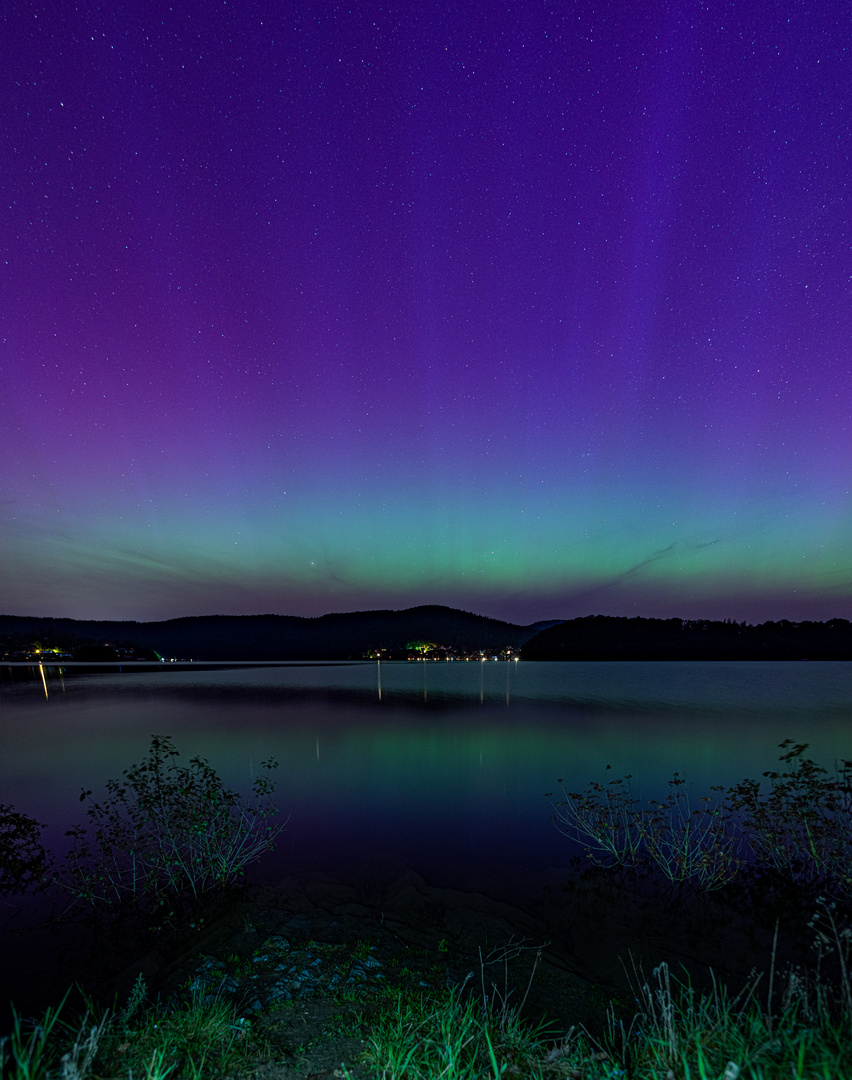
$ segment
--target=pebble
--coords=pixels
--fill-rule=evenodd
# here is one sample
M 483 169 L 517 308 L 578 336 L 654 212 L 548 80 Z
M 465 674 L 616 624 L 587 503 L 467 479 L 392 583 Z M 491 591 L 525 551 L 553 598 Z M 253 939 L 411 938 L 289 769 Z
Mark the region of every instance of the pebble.
M 382 962 L 374 955 L 368 954 L 352 957 L 351 948 L 341 945 L 325 945 L 312 941 L 294 949 L 289 939 L 280 934 L 265 939 L 252 958 L 241 958 L 236 964 L 211 955 L 204 955 L 193 975 L 189 988 L 205 1003 L 226 997 L 234 999 L 244 1017 L 294 1000 L 306 1000 L 321 994 L 334 994 L 342 989 L 361 997 L 372 997 L 384 978 Z M 304 927 L 291 925 L 299 920 L 293 919 L 287 928 L 300 932 Z

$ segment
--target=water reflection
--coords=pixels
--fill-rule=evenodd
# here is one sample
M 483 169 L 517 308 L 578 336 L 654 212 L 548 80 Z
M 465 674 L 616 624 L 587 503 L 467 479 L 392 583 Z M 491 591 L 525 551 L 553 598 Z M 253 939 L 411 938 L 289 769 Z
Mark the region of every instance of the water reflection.
M 852 758 L 852 664 L 530 664 L 511 662 L 376 663 L 243 666 L 114 672 L 83 676 L 41 666 L 17 681 L 0 682 L 0 800 L 49 823 L 48 839 L 61 850 L 65 831 L 80 821 L 79 789 L 100 786 L 146 756 L 152 734 L 171 734 L 184 759 L 205 756 L 233 788 L 248 791 L 260 761 L 271 755 L 280 761 L 277 798 L 282 816 L 290 819 L 276 857 L 264 870 L 271 875 L 299 865 L 336 868 L 386 852 L 412 860 L 429 876 L 457 880 L 471 868 L 510 875 L 567 862 L 568 844 L 551 825 L 552 808 L 546 796 L 561 775 L 570 791 L 602 778 L 609 764 L 616 776 L 632 773 L 644 797 L 658 795 L 676 769 L 701 789 L 755 776 L 776 765 L 779 741 L 788 737 L 811 744 L 813 757 L 828 765 L 837 757 Z

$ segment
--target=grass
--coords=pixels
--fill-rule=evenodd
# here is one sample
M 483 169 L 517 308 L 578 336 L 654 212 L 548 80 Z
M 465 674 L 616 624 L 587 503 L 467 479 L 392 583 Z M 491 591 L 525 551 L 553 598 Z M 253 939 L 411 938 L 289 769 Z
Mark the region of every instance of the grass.
M 815 959 L 812 968 L 776 972 L 773 954 L 767 974 L 753 973 L 735 994 L 711 976 L 708 989 L 699 990 L 663 962 L 647 974 L 630 963 L 628 974 L 633 1000 L 629 1009 L 610 1004 L 602 1029 L 594 1035 L 581 1026 L 565 1030 L 526 1021 L 522 1011 L 537 964 L 517 996 L 499 973 L 526 945 L 518 942 L 480 956 L 479 972 L 453 988 L 417 993 L 411 988 L 373 1005 L 368 1014 L 339 1024 L 328 1038 L 362 1038 L 363 1052 L 340 1066 L 338 1076 L 376 1080 L 500 1080 L 504 1077 L 580 1080 L 828 1080 L 852 1076 L 852 930 L 840 924 L 834 904 L 823 899 L 811 920 Z M 124 1008 L 102 1011 L 84 999 L 81 1015 L 67 1023 L 68 997 L 36 1022 L 15 1016 L 12 1033 L 0 1044 L 3 1080 L 96 1080 L 102 1077 L 152 1080 L 251 1075 L 274 1059 L 263 1036 L 263 1015 L 247 1021 L 221 999 L 204 999 L 188 985 L 171 1003 L 152 1005 L 140 976 Z M 313 1034 L 305 1030 L 305 1044 L 295 1049 L 303 1052 Z
M 249 1069 L 254 1061 L 263 1057 L 264 1049 L 254 1038 L 250 1022 L 237 1017 L 233 1008 L 222 1001 L 205 1001 L 188 990 L 184 997 L 162 1007 L 146 1004 L 147 991 L 141 975 L 123 1011 L 100 1010 L 85 998 L 81 1015 L 71 1024 L 61 1018 L 69 994 L 57 1009 L 49 1009 L 42 1021 L 24 1021 L 15 1013 L 12 1033 L 0 1043 L 0 1072 L 5 1080 L 77 1080 L 105 1076 L 164 1080 L 166 1076 L 197 1078 L 204 1076 L 236 1074 Z
M 818 958 L 814 971 L 788 970 L 783 979 L 776 975 L 772 961 L 769 978 L 755 972 L 736 995 L 712 978 L 710 991 L 697 992 L 687 977 L 677 979 L 664 962 L 647 975 L 633 967 L 629 975 L 635 1003 L 628 1018 L 610 1006 L 604 1031 L 595 1037 L 580 1026 L 556 1037 L 545 1026 L 531 1027 L 523 1022 L 520 1008 L 509 1007 L 506 999 L 478 995 L 465 998 L 458 990 L 417 1001 L 400 999 L 395 1010 L 374 1025 L 368 1056 L 373 1076 L 386 1080 L 435 1080 L 440 1077 L 465 1080 L 518 1076 L 538 1080 L 559 1076 L 579 1080 L 832 1080 L 852 1075 L 852 1014 L 848 965 L 852 931 L 838 927 L 833 907 L 824 901 L 813 921 Z M 840 980 L 831 984 L 825 977 L 822 963 L 830 954 L 839 960 Z
M 690 807 L 682 779 L 676 775 L 668 798 L 642 806 L 631 795 L 627 778 L 571 795 L 560 805 L 561 823 L 590 842 L 589 855 L 599 865 L 646 865 L 683 886 L 720 890 L 760 867 L 786 879 L 803 904 L 810 902 L 813 963 L 777 971 L 774 947 L 766 973 L 753 973 L 738 990 L 731 990 L 712 975 L 702 990 L 662 962 L 648 974 L 629 960 L 630 1005 L 609 1003 L 604 1023 L 594 1034 L 582 1026 L 558 1029 L 525 1020 L 524 1008 L 541 952 L 537 950 L 528 984 L 517 992 L 508 984 L 508 961 L 529 947 L 519 942 L 479 955 L 479 973 L 450 988 L 418 993 L 409 989 L 376 1002 L 368 1015 L 336 1033 L 363 1037 L 363 1053 L 336 1071 L 340 1077 L 386 1080 L 498 1080 L 504 1077 L 581 1080 L 828 1080 L 852 1076 L 852 929 L 844 923 L 849 909 L 852 811 L 852 766 L 848 761 L 832 776 L 804 756 L 806 745 L 782 743 L 784 770 L 766 773 L 768 793 L 751 780 Z M 13 1014 L 12 1030 L 0 1042 L 1 1080 L 125 1080 L 249 1076 L 271 1057 L 262 1033 L 264 1017 L 242 1018 L 222 999 L 204 997 L 188 985 L 172 1002 L 152 1005 L 141 977 L 123 1008 L 103 1011 L 87 1000 L 69 1022 L 68 995 L 38 1021 Z M 164 774 L 171 744 L 162 743 L 150 772 L 131 775 L 141 810 L 162 809 L 162 792 L 148 798 L 147 778 L 182 788 L 198 773 L 201 793 L 213 791 L 212 804 L 230 810 L 234 805 L 204 764 Z M 207 871 L 195 847 L 192 852 L 192 882 L 207 884 Z M 253 822 L 235 815 L 231 827 L 254 835 Z M 157 819 L 161 834 L 174 843 L 174 833 Z M 353 955 L 365 955 L 370 946 L 358 941 Z M 197 817 L 203 799 L 190 805 Z
M 543 1030 L 524 1025 L 516 1016 L 500 1017 L 494 1009 L 484 1009 L 474 997 L 465 998 L 457 988 L 442 995 L 411 999 L 399 998 L 394 1008 L 374 1023 L 365 1057 L 373 1075 L 386 1080 L 456 1078 L 500 1077 L 507 1068 L 527 1075 L 540 1057 L 544 1041 Z
M 642 805 L 632 792 L 629 775 L 602 783 L 592 781 L 584 792 L 568 792 L 555 807 L 556 824 L 569 837 L 583 844 L 590 860 L 600 866 L 637 866 L 658 872 L 675 884 L 690 884 L 707 891 L 720 890 L 753 867 L 768 870 L 798 886 L 812 887 L 852 900 L 852 761 L 836 764 L 833 775 L 804 755 L 808 745 L 786 740 L 780 744 L 782 770 L 767 770 L 768 791 L 757 781 L 746 778 L 732 788 L 714 787 L 693 806 L 683 777 L 675 772 L 666 797 Z

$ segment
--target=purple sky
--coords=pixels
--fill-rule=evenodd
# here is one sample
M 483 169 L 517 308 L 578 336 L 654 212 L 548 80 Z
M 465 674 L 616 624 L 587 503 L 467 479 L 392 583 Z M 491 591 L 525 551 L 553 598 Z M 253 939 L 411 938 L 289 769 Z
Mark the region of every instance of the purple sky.
M 146 620 L 215 612 L 302 614 L 439 602 L 521 622 L 594 613 L 747 619 L 852 617 L 852 508 L 850 504 L 852 23 L 835 2 L 639 3 L 297 3 L 206 0 L 105 4 L 13 3 L 4 8 L 2 123 L 0 613 Z

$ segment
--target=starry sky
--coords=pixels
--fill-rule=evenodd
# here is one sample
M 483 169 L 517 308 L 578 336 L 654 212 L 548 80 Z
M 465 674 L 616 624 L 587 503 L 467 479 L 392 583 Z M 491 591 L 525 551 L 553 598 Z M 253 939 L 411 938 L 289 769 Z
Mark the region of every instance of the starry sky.
M 0 611 L 10 614 L 151 620 L 187 615 L 276 613 L 300 615 L 438 602 L 517 622 L 592 614 L 762 619 L 852 618 L 852 506 L 850 502 L 852 21 L 833 0 L 416 1 L 116 0 L 11 0 L 2 11 L 4 70 L 0 100 L 0 386 Z

